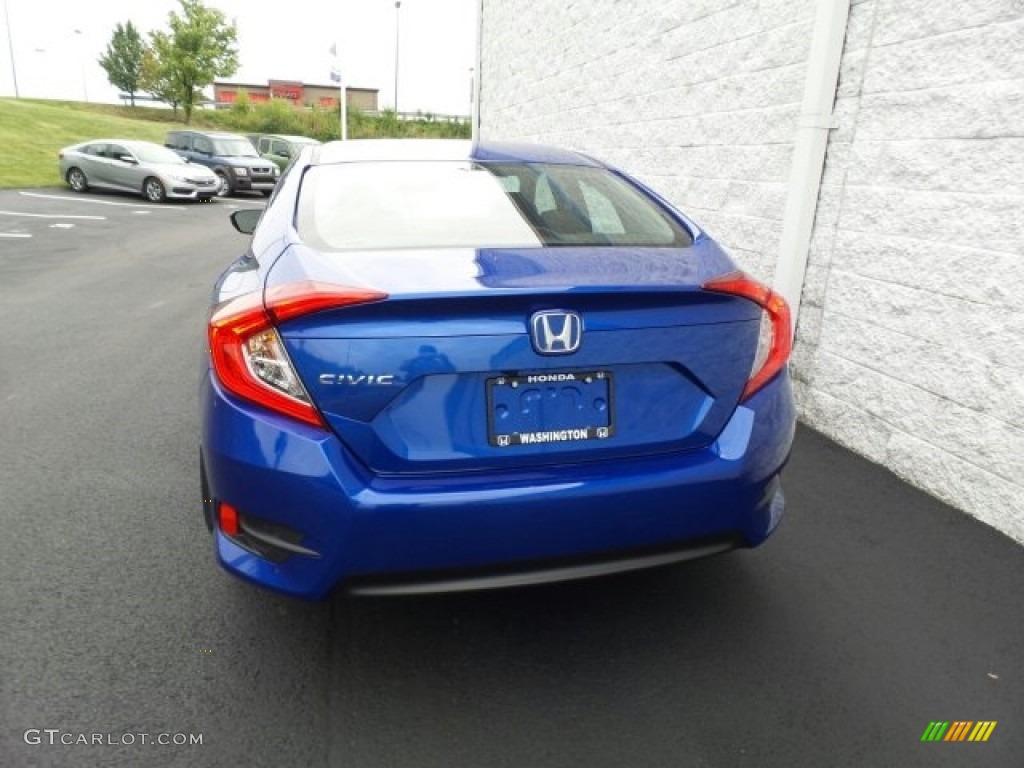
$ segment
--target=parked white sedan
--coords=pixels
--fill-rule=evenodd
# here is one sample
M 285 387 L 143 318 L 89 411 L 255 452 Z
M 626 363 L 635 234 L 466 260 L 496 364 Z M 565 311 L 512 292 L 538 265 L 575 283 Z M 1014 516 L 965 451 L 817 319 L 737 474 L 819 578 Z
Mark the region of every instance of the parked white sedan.
M 160 202 L 170 198 L 209 201 L 217 194 L 218 177 L 206 167 L 188 162 L 176 153 L 157 144 L 143 141 L 112 139 L 98 139 L 63 148 L 59 153 L 60 174 L 74 192 L 85 192 L 92 187 L 140 193 L 151 202 Z

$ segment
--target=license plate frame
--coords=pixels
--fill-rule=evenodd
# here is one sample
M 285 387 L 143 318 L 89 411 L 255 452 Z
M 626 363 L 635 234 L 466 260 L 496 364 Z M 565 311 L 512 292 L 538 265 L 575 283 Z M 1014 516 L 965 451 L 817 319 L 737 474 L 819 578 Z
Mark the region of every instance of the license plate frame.
M 487 434 L 489 445 L 501 449 L 549 444 L 575 445 L 608 439 L 615 435 L 614 380 L 611 370 L 594 369 L 583 371 L 541 371 L 508 373 L 486 378 Z

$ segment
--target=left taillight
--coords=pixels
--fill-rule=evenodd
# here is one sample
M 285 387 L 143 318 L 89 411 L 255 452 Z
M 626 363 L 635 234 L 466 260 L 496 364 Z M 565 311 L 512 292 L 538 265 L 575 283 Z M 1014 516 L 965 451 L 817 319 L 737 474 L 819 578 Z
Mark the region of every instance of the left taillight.
M 706 283 L 702 286 L 705 290 L 737 296 L 750 300 L 762 309 L 757 348 L 750 375 L 740 399 L 742 403 L 762 388 L 785 367 L 792 350 L 790 309 L 783 297 L 744 273 L 733 273 Z
M 323 426 L 323 421 L 290 360 L 276 327 L 287 320 L 324 310 L 385 299 L 387 294 L 369 290 L 348 288 L 311 281 L 304 281 L 268 289 L 265 300 L 260 294 L 251 294 L 227 301 L 213 312 L 207 327 L 213 369 L 220 383 L 230 392 L 244 399 L 310 425 Z

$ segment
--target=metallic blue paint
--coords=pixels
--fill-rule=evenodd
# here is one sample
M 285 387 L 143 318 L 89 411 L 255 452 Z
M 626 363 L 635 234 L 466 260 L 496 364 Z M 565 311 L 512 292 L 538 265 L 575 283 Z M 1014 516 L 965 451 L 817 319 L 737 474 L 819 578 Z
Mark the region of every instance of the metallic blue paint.
M 202 385 L 204 451 L 214 493 L 244 512 L 303 531 L 303 545 L 321 553 L 321 559 L 295 556 L 274 564 L 242 549 L 217 530 L 214 543 L 220 563 L 231 572 L 282 592 L 308 598 L 324 597 L 337 582 L 363 577 L 442 569 L 447 570 L 615 552 L 725 534 L 737 534 L 745 546 L 758 546 L 779 522 L 764 494 L 786 462 L 796 420 L 788 377 L 781 375 L 738 410 L 714 443 L 697 451 L 627 460 L 487 473 L 381 476 L 368 472 L 333 434 L 298 424 L 236 400 L 222 390 L 211 373 Z
M 212 494 L 251 518 L 288 527 L 321 557 L 293 555 L 274 563 L 215 530 L 216 557 L 229 572 L 267 587 L 307 598 L 321 597 L 341 583 L 406 574 L 594 558 L 730 535 L 742 546 L 758 546 L 780 521 L 782 499 L 777 482 L 792 442 L 796 413 L 786 370 L 746 402 L 738 403 L 754 358 L 761 312 L 751 301 L 701 290 L 701 284 L 737 269 L 724 251 L 659 198 L 654 198 L 696 235 L 691 248 L 610 248 L 461 249 L 321 254 L 303 246 L 291 223 L 302 172 L 318 153 L 304 150 L 282 180 L 247 253 L 226 271 L 215 288 L 214 304 L 242 293 L 305 280 L 385 291 L 388 300 L 293 318 L 278 328 L 287 352 L 328 426 L 324 429 L 299 423 L 228 394 L 208 368 L 200 383 L 203 456 Z M 486 380 L 502 374 L 608 370 L 614 378 L 615 435 L 603 440 L 503 448 L 487 443 Z M 530 346 L 528 320 L 533 312 L 553 308 L 577 311 L 584 321 L 583 345 L 571 356 L 541 356 Z M 481 145 L 472 149 L 474 160 L 597 163 L 561 150 L 506 145 Z M 386 376 L 384 384 L 368 384 L 370 376 Z

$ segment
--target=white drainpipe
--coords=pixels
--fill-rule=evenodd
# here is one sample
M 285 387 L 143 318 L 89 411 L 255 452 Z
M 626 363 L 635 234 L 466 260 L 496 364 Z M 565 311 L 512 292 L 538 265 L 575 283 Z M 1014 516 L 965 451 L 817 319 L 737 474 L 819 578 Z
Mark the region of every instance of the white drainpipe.
M 480 0 L 477 4 L 477 26 L 476 53 L 472 87 L 471 135 L 474 145 L 479 139 L 480 117 L 480 101 L 482 74 L 482 57 L 484 0 Z
M 805 87 L 796 136 L 777 264 L 773 286 L 789 303 L 792 314 L 792 328 L 795 333 L 814 220 L 827 145 L 849 11 L 850 0 L 819 0 L 808 60 Z

